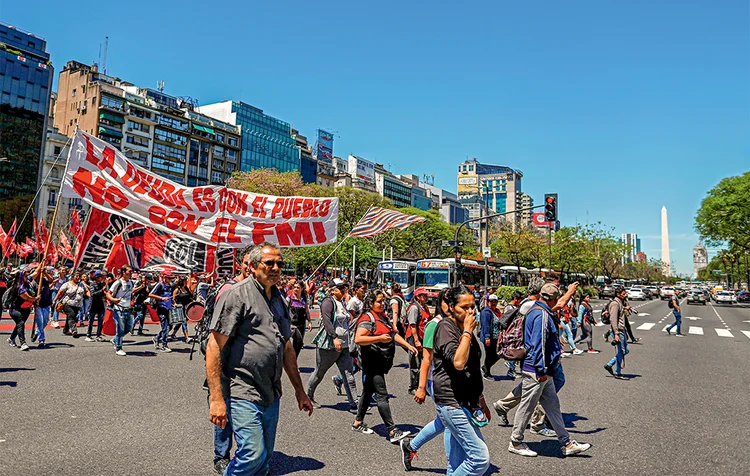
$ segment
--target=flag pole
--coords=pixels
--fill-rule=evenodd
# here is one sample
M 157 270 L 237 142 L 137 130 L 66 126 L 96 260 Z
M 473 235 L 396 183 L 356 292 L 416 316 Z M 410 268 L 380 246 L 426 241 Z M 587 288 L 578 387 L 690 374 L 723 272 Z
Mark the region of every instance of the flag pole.
M 309 281 L 317 272 L 330 258 L 341 246 L 349 237 L 349 235 L 347 235 L 344 239 L 339 242 L 339 243 L 334 249 L 321 263 L 311 274 L 308 278 L 307 281 Z

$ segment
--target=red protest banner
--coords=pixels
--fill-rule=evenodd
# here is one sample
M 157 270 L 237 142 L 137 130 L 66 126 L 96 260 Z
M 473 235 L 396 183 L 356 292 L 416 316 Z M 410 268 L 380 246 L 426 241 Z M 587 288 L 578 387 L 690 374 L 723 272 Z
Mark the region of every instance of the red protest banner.
M 336 242 L 339 198 L 277 197 L 240 191 L 218 186 L 188 187 L 174 183 L 133 164 L 119 151 L 106 142 L 79 131 L 73 139 L 62 192 L 64 197 L 79 198 L 100 210 L 104 210 L 161 231 L 213 245 L 224 245 L 235 248 L 248 246 L 266 241 L 276 242 L 283 247 L 315 246 Z

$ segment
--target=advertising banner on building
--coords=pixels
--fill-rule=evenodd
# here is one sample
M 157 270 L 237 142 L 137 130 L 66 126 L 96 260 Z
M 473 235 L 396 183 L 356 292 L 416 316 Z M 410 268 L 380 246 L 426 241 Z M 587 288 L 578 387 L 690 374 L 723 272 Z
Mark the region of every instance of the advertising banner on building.
M 326 163 L 331 164 L 333 163 L 333 135 L 325 130 L 318 129 L 317 148 L 317 159 Z
M 370 183 L 374 183 L 375 173 L 375 165 L 374 163 L 360 157 L 349 155 L 349 174 L 359 179 Z
M 694 271 L 696 274 L 700 271 L 706 269 L 708 265 L 708 261 L 707 250 L 704 245 L 696 245 L 693 249 L 693 253 Z
M 73 139 L 63 184 L 63 197 L 79 198 L 94 207 L 161 231 L 210 245 L 239 248 L 270 241 L 285 247 L 315 246 L 336 242 L 339 207 L 338 198 L 280 197 L 250 193 L 220 186 L 186 187 L 165 179 L 150 171 L 134 165 L 119 151 L 106 142 L 77 130 Z
M 554 222 L 547 221 L 544 212 L 536 212 L 532 214 L 533 223 L 536 227 L 545 228 L 554 228 L 555 226 Z

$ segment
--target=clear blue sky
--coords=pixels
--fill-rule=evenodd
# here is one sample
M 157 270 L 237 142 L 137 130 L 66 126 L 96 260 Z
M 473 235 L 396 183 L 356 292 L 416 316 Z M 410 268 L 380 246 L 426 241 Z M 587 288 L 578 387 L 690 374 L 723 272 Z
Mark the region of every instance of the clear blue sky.
M 649 257 L 660 257 L 660 206 L 669 209 L 672 256 L 680 273 L 692 272 L 693 218 L 704 194 L 723 177 L 750 170 L 750 11 L 747 0 L 697 1 L 503 1 L 457 2 L 309 2 L 161 1 L 101 2 L 78 5 L 57 1 L 28 2 L 1 0 L 0 19 L 45 37 L 57 71 L 69 60 L 96 61 L 105 36 L 109 36 L 108 72 L 139 85 L 151 87 L 164 79 L 168 94 L 195 96 L 202 104 L 237 97 L 289 122 L 312 140 L 317 127 L 338 131 L 333 151 L 342 157 L 351 152 L 384 164 L 397 173 L 436 174 L 436 186 L 456 190 L 456 165 L 468 157 L 523 170 L 523 189 L 540 202 L 545 192 L 558 192 L 563 225 L 601 221 L 621 232 L 637 232 Z

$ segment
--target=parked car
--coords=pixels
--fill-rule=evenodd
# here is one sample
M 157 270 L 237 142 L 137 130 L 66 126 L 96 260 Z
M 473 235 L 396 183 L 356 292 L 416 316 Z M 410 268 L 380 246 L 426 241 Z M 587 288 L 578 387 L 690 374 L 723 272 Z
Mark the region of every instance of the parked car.
M 736 298 L 734 296 L 732 292 L 728 291 L 719 291 L 714 294 L 714 299 L 717 304 L 733 304 Z
M 743 303 L 746 302 L 750 302 L 750 292 L 744 291 L 740 291 L 742 292 L 737 293 L 737 302 Z
M 660 298 L 662 300 L 667 300 L 671 299 L 671 297 L 675 295 L 675 289 L 671 287 L 663 287 L 662 289 L 661 287 Z
M 612 285 L 606 284 L 604 285 L 603 285 L 599 293 L 599 297 L 602 299 L 612 298 L 612 299 L 616 297 L 615 289 Z
M 699 304 L 706 305 L 706 299 L 704 294 L 700 291 L 696 291 L 688 294 L 687 299 L 687 304 Z
M 650 292 L 653 297 L 654 298 L 658 298 L 660 295 L 660 291 L 658 287 L 656 286 L 647 286 L 646 289 Z
M 636 288 L 629 288 L 627 291 L 627 299 L 631 301 L 636 300 L 645 300 L 648 298 L 643 290 L 644 289 Z

